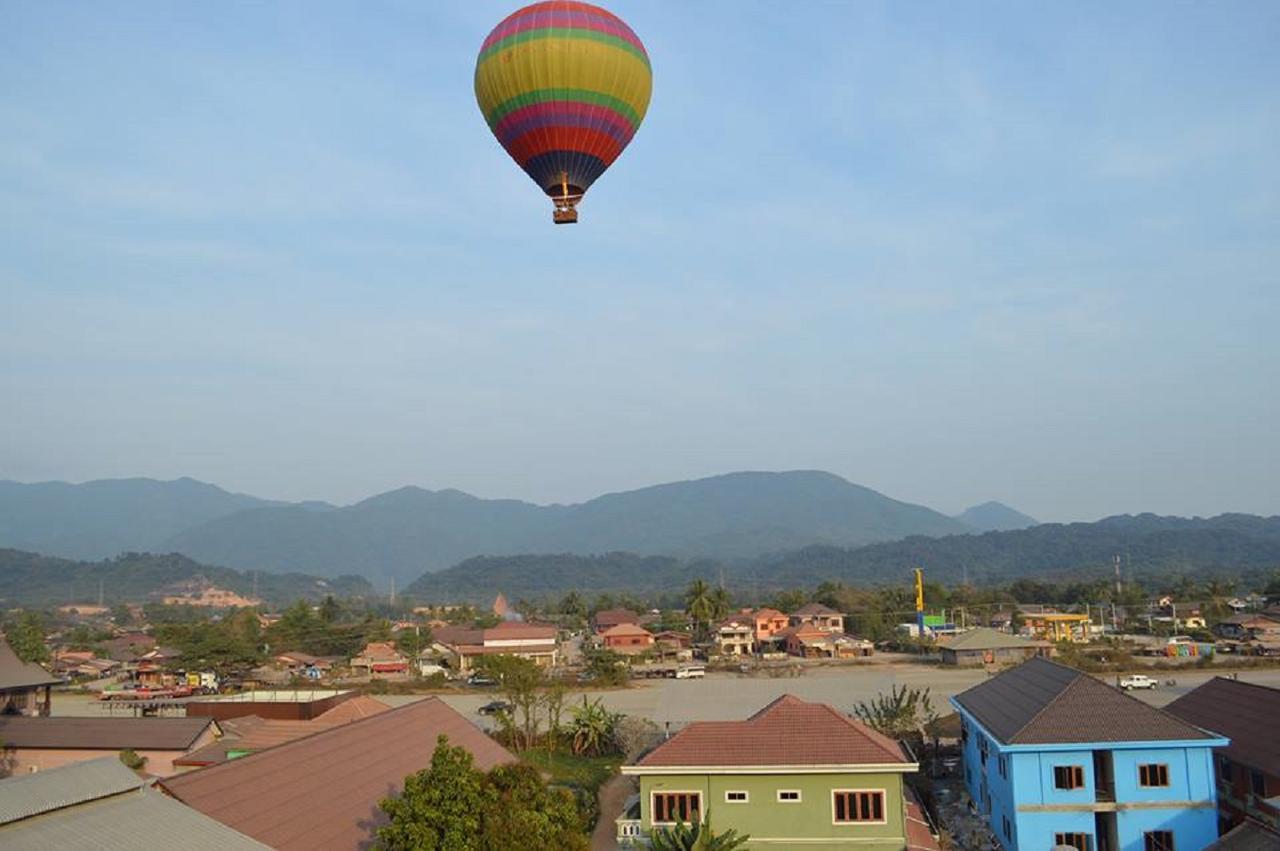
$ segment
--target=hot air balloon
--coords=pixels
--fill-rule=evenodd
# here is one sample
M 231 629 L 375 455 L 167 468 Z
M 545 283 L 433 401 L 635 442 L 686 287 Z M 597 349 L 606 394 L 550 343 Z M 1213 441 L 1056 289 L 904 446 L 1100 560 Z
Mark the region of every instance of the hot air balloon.
M 554 202 L 553 221 L 559 224 L 577 222 L 577 206 L 586 191 L 614 161 L 631 140 L 649 105 L 652 82 L 650 63 L 641 39 L 619 18 L 603 8 L 574 0 L 552 0 L 533 4 L 516 11 L 496 26 L 482 44 L 475 71 L 475 93 L 481 112 L 503 148 Z

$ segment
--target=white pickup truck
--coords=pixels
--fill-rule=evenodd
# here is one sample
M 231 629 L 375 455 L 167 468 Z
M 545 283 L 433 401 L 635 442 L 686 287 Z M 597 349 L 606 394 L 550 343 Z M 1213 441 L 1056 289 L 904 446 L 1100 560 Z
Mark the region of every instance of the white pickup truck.
M 1139 674 L 1133 674 L 1122 678 L 1119 682 L 1120 688 L 1124 690 L 1141 689 L 1155 689 L 1157 686 L 1157 681 L 1150 676 Z

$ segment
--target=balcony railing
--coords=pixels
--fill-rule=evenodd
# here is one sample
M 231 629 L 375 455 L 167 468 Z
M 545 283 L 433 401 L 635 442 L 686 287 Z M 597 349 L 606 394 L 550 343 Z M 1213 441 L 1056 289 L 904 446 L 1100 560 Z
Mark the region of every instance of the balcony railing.
M 619 846 L 632 846 L 640 844 L 644 836 L 641 819 L 618 818 L 616 822 L 617 828 L 616 839 Z

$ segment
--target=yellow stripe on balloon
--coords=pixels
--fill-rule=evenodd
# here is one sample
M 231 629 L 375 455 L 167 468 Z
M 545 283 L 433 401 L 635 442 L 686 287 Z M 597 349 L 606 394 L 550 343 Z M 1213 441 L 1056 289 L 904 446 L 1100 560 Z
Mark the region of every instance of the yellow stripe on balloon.
M 583 89 L 603 92 L 624 101 L 643 119 L 651 96 L 652 78 L 650 68 L 632 53 L 617 47 L 593 40 L 555 38 L 534 40 L 518 44 L 489 56 L 477 66 L 475 77 L 476 92 L 482 111 L 487 115 L 498 105 L 527 91 L 552 88 Z

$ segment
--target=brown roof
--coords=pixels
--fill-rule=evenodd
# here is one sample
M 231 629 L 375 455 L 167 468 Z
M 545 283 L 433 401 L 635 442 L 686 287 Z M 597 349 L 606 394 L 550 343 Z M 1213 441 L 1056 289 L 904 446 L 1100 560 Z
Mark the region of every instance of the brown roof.
M 226 825 L 282 851 L 322 848 L 355 848 L 369 843 L 377 826 L 386 822 L 377 805 L 380 799 L 400 792 L 405 777 L 429 766 L 438 735 L 447 735 L 451 744 L 463 746 L 475 756 L 476 766 L 485 769 L 515 760 L 511 754 L 439 699 L 432 697 L 231 761 L 163 780 L 162 787 L 176 798 Z
M 1179 741 L 1211 738 L 1207 733 L 1073 668 L 1042 658 L 1034 658 L 961 693 L 953 699 L 999 740 L 1007 744 L 1031 744 L 1142 741 Z
M 601 633 L 601 637 L 611 637 L 653 635 L 649 631 L 634 623 L 618 623 Z
M 432 637 L 433 641 L 441 644 L 453 646 L 460 645 L 478 645 L 483 643 L 484 630 L 470 627 L 452 625 L 432 630 Z
M 342 702 L 312 719 L 312 723 L 321 723 L 330 725 L 343 724 L 386 712 L 391 708 L 387 704 L 366 695 L 357 695 Z
M 694 722 L 641 758 L 636 765 L 653 767 L 704 766 L 837 766 L 860 764 L 912 765 L 897 742 L 825 704 L 807 702 L 788 694 L 778 698 L 743 722 Z
M 597 629 L 607 627 L 622 623 L 630 623 L 635 624 L 639 623 L 640 618 L 638 614 L 627 609 L 610 609 L 597 612 L 592 619 Z
M 58 684 L 62 681 L 37 664 L 22 661 L 3 638 L 0 638 L 0 689 L 15 689 Z
M 176 718 L 146 718 L 40 717 L 0 716 L 0 739 L 6 746 L 19 748 L 133 750 L 188 750 L 210 725 L 217 725 L 214 720 L 206 717 Z
M 814 602 L 803 606 L 791 613 L 791 616 L 813 616 L 817 615 L 828 616 L 833 616 L 841 614 L 841 613 L 823 604 Z
M 554 641 L 558 633 L 556 626 L 530 623 L 523 623 L 507 621 L 499 624 L 494 627 L 483 631 L 483 640 L 542 639 L 548 641 Z
M 910 786 L 903 784 L 904 795 L 906 828 L 906 851 L 940 851 L 941 847 L 939 840 L 935 835 L 922 807 Z
M 1219 677 L 1215 677 L 1169 704 L 1165 710 L 1192 724 L 1218 733 L 1232 740 L 1224 752 L 1233 761 L 1280 778 L 1280 737 L 1277 733 L 1277 720 L 1280 716 L 1280 689 Z
M 1244 821 L 1209 845 L 1205 846 L 1204 851 L 1275 851 L 1280 848 L 1280 833 L 1256 821 Z

